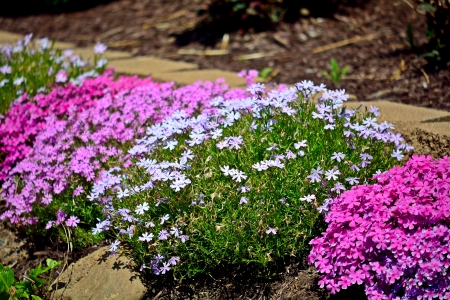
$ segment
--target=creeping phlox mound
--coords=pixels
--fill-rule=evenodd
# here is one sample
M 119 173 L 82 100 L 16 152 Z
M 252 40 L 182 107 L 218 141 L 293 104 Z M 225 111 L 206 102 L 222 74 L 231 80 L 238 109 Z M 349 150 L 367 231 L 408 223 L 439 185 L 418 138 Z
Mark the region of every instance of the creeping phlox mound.
M 229 99 L 243 98 L 246 90 L 230 90 L 222 79 L 215 82 L 200 82 L 177 89 L 173 83 L 155 83 L 150 78 L 122 77 L 115 82 L 110 71 L 95 79 L 87 79 L 79 86 L 70 84 L 65 87 L 59 87 L 47 94 L 39 94 L 32 98 L 13 106 L 7 114 L 0 126 L 0 135 L 6 155 L 3 165 L 12 166 L 11 170 L 5 169 L 1 175 L 5 178 L 1 195 L 6 201 L 7 209 L 0 217 L 22 225 L 35 225 L 34 228 L 42 231 L 54 227 L 66 226 L 90 229 L 101 214 L 101 208 L 93 204 L 84 191 L 89 190 L 101 170 L 119 163 L 129 164 L 129 157 L 126 153 L 136 139 L 145 135 L 145 127 L 165 119 L 175 111 L 183 109 L 188 116 L 201 111 L 211 111 L 209 104 L 210 99 L 219 96 Z
M 395 167 L 384 173 L 374 176 L 376 183 L 369 185 L 360 185 L 345 192 L 334 200 L 326 217 L 328 227 L 322 236 L 311 241 L 312 247 L 309 259 L 323 275 L 319 283 L 334 292 L 344 289 L 353 284 L 364 284 L 367 296 L 371 299 L 448 299 L 450 295 L 450 277 L 449 273 L 450 259 L 450 231 L 449 227 L 450 213 L 450 160 L 448 156 L 435 161 L 431 156 L 414 156 L 402 167 Z
M 403 158 L 403 152 L 411 150 L 412 146 L 402 143 L 401 135 L 390 132 L 392 125 L 387 123 L 377 124 L 378 110 L 372 106 L 367 114 L 345 109 L 342 104 L 348 97 L 344 91 L 329 91 L 323 86 L 314 86 L 311 82 L 305 81 L 289 89 L 266 91 L 264 85 L 256 84 L 247 87 L 251 97 L 227 101 L 221 97 L 214 98 L 209 104 L 213 109 L 192 117 L 186 112 L 180 109 L 158 124 L 147 127 L 145 135 L 128 152 L 131 162 L 124 166 L 119 165 L 103 172 L 91 191 L 89 198 L 103 204 L 105 217 L 93 230 L 94 235 L 107 230 L 117 237 L 109 249 L 114 254 L 121 244 L 127 244 L 135 261 L 155 274 L 164 274 L 173 269 L 183 276 L 190 276 L 224 264 L 251 263 L 263 268 L 273 261 L 287 255 L 296 255 L 307 249 L 309 240 L 320 232 L 323 225 L 319 218 L 321 212 L 325 213 L 334 198 L 358 183 L 367 183 L 374 173 L 386 170 Z

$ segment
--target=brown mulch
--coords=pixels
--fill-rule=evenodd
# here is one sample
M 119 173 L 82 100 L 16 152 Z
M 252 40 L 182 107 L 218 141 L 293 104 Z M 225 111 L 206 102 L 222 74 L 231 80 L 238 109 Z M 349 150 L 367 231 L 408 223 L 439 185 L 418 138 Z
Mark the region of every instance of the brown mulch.
M 410 8 L 408 0 L 367 0 L 357 6 L 341 6 L 336 11 L 323 15 L 317 14 L 288 23 L 283 21 L 275 28 L 260 32 L 225 22 L 208 22 L 208 1 L 194 0 L 103 0 L 103 4 L 78 11 L 59 13 L 41 13 L 10 17 L 0 10 L 0 29 L 22 34 L 33 32 L 36 37 L 47 37 L 61 41 L 74 42 L 79 46 L 91 46 L 98 41 L 106 43 L 110 49 L 130 52 L 134 55 L 149 55 L 197 63 L 202 69 L 214 68 L 238 72 L 243 69 L 254 69 L 261 70 L 266 67 L 274 68 L 272 82 L 293 83 L 306 79 L 319 83 L 324 82 L 329 88 L 344 88 L 360 101 L 385 100 L 450 111 L 450 68 L 436 68 L 426 64 L 425 60 L 419 57 L 420 47 L 425 41 L 426 17 Z M 287 263 L 275 279 L 266 281 L 258 278 L 248 270 L 230 270 L 228 274 L 219 271 L 209 277 L 200 277 L 191 281 L 153 281 L 147 295 L 149 299 L 315 299 L 328 299 L 329 295 L 317 286 L 317 274 L 301 259 Z M 14 248 L 10 254 L 16 271 L 19 275 L 46 257 L 60 258 L 65 249 L 58 249 L 56 241 L 53 246 L 43 245 L 32 241 Z M 321 71 L 329 71 L 331 58 L 335 58 L 340 65 L 349 65 L 349 74 L 337 85 L 321 75 Z M 365 299 L 360 289 L 354 289 L 337 294 L 329 299 Z M 224 55 L 192 55 L 180 54 L 179 50 L 199 52 L 206 50 L 218 50 L 222 48 L 229 52 Z M 412 52 L 406 40 L 406 29 L 408 24 L 412 25 L 418 50 Z M 331 47 L 321 52 L 320 47 L 362 36 L 362 40 L 340 47 Z M 73 253 L 71 260 L 75 260 L 90 252 L 93 248 Z M 245 59 L 245 55 L 259 53 L 257 59 Z M 229 43 L 223 43 L 224 34 L 229 34 Z M 24 257 L 18 249 L 29 251 Z M 5 229 L 0 227 L 1 238 Z

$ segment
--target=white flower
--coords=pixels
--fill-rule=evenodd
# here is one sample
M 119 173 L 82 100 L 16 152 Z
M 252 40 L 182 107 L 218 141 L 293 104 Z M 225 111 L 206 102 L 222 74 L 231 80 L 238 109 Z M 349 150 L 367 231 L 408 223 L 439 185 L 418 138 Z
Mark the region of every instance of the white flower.
M 228 176 L 232 174 L 233 173 L 234 173 L 232 169 L 230 170 L 229 166 L 225 165 L 224 167 L 220 167 L 220 170 L 225 174 L 223 175 Z
M 316 196 L 312 194 L 301 198 L 299 199 L 302 201 L 306 201 L 310 203 L 311 202 L 316 199 Z
M 139 240 L 142 241 L 150 242 L 153 238 L 153 234 L 152 233 L 148 234 L 149 233 L 144 233 L 140 238 L 139 236 Z
M 307 140 L 303 140 L 299 142 L 294 144 L 295 149 L 297 149 L 297 150 L 302 147 L 306 147 L 307 146 L 306 141 L 307 143 Z
M 149 206 L 148 203 L 144 202 L 146 203 L 141 204 L 143 205 L 138 205 L 135 210 L 135 212 L 139 215 L 143 215 L 144 213 L 144 211 L 148 211 L 149 210 Z
M 248 177 L 244 172 L 240 171 L 235 171 L 234 174 L 231 175 L 233 180 L 235 180 L 237 182 L 241 182 L 242 179 L 246 179 Z

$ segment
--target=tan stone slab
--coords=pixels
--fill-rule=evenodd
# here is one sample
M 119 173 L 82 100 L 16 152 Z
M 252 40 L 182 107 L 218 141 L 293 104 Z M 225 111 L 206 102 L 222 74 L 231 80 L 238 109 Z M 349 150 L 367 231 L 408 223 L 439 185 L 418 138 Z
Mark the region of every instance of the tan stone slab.
M 52 295 L 51 299 L 72 300 L 106 299 L 110 300 L 114 299 L 119 300 L 125 299 L 130 300 L 140 300 L 145 295 L 146 289 L 139 277 L 131 268 L 129 265 L 130 260 L 122 256 L 117 255 L 109 257 L 108 247 L 103 247 L 89 255 L 70 265 L 51 286 Z
M 178 72 L 156 73 L 153 75 L 154 79 L 164 81 L 174 81 L 179 84 L 190 84 L 200 80 L 205 81 L 215 81 L 219 78 L 224 78 L 226 82 L 231 87 L 246 87 L 245 79 L 238 77 L 236 73 L 230 72 L 214 69 L 207 69 L 205 70 L 198 70 Z
M 386 101 L 368 101 L 363 104 L 368 107 L 375 106 L 379 108 L 381 114 L 379 118 L 380 121 L 387 121 L 395 125 L 400 131 L 400 128 L 408 130 L 412 130 L 418 128 L 438 134 L 450 135 L 450 124 L 450 114 L 449 112 L 426 108 L 419 107 Z M 355 108 L 359 106 L 359 102 L 350 102 L 346 104 L 349 107 Z M 446 117 L 449 118 L 447 121 Z
M 0 29 L 0 44 L 16 44 L 18 40 L 22 40 L 24 37 L 24 35 L 17 34 L 8 32 L 6 31 L 1 31 Z M 67 49 L 74 48 L 77 46 L 73 43 L 61 42 L 56 41 L 54 45 L 54 48 L 63 49 Z M 33 38 L 34 43 L 38 39 L 34 38 Z
M 128 59 L 123 59 L 112 61 L 108 64 L 109 67 L 114 68 L 116 72 L 121 73 L 146 76 L 163 73 L 198 69 L 198 66 L 196 64 L 181 62 L 173 61 L 165 59 L 161 59 L 156 57 L 150 56 L 143 56 L 141 57 L 136 57 Z
M 19 34 L 16 34 L 5 31 L 0 30 L 0 44 L 15 44 L 18 40 L 23 39 L 24 36 Z
M 106 50 L 101 56 L 102 58 L 106 58 L 111 61 L 117 59 L 131 58 L 132 56 L 130 53 L 118 51 L 114 51 Z M 73 49 L 75 54 L 81 55 L 82 59 L 84 60 L 88 60 L 88 59 L 92 61 L 94 60 L 94 51 L 93 47 L 91 48 L 77 48 Z
M 392 123 L 395 127 L 395 131 L 401 132 L 407 143 L 414 145 L 414 153 L 421 154 L 430 154 L 437 158 L 442 157 L 446 155 L 450 155 L 450 113 L 448 112 L 402 104 L 385 101 L 368 101 L 363 104 L 368 107 L 371 105 L 378 107 L 381 114 L 378 120 Z M 347 106 L 353 108 L 357 107 L 359 103 L 347 103 Z

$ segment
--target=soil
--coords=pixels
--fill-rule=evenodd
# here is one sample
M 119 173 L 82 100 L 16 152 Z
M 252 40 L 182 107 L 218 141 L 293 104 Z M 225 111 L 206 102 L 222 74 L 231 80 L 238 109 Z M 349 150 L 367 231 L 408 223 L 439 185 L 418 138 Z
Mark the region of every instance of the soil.
M 84 7 L 66 7 L 61 11 L 57 8 L 50 11 L 36 7 L 5 10 L 0 11 L 0 29 L 22 34 L 33 32 L 35 37 L 47 37 L 61 41 L 73 42 L 80 46 L 92 46 L 98 41 L 105 43 L 111 49 L 131 52 L 134 56 L 149 55 L 197 63 L 201 69 L 214 68 L 238 72 L 243 69 L 262 69 L 269 66 L 274 70 L 268 79 L 275 82 L 292 83 L 307 79 L 319 83 L 323 82 L 330 88 L 345 88 L 347 92 L 356 96 L 359 101 L 384 100 L 450 111 L 450 68 L 430 66 L 420 55 L 424 50 L 426 26 L 426 19 L 423 14 L 411 8 L 411 1 L 376 0 L 356 1 L 358 5 L 339 5 L 325 11 L 310 9 L 311 15 L 270 26 L 250 22 L 242 23 L 228 18 L 218 18 L 220 13 L 208 13 L 210 1 L 192 0 L 101 0 L 99 5 L 89 6 L 89 1 L 80 1 Z M 340 299 L 366 299 L 361 288 L 353 288 L 332 296 L 317 286 L 318 274 L 304 262 L 304 257 L 281 264 L 276 277 L 270 280 L 264 280 L 252 273 L 251 268 L 243 269 L 218 270 L 209 276 L 182 281 L 171 279 L 149 281 L 148 299 Z M 43 243 L 32 237 L 19 235 L 5 224 L 0 224 L 0 262 L 11 266 L 19 277 L 47 257 L 63 260 L 66 246 L 62 241 Z M 341 66 L 349 66 L 348 74 L 340 83 L 334 83 L 321 74 L 322 70 L 330 72 L 330 58 L 335 58 Z M 69 263 L 95 250 L 97 245 L 88 249 L 76 250 L 66 257 Z M 406 40 L 406 29 L 409 23 L 413 27 L 416 47 L 413 51 Z M 359 36 L 360 40 L 337 48 L 332 43 L 349 40 Z M 220 55 L 206 55 L 205 50 L 221 50 L 227 50 Z M 320 51 L 322 46 L 329 46 L 327 50 Z M 230 39 L 226 43 L 226 33 Z

